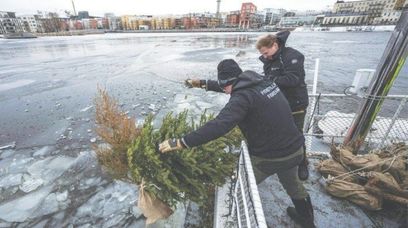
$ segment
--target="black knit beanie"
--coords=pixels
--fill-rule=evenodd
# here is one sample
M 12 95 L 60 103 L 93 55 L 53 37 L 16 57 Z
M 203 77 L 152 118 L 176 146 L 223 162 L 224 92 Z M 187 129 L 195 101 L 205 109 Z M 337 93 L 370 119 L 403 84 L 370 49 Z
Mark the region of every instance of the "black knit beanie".
M 242 71 L 238 64 L 232 59 L 224 59 L 219 63 L 217 68 L 218 72 L 218 82 L 221 88 L 232 84 L 236 81 L 238 77 L 242 72 Z

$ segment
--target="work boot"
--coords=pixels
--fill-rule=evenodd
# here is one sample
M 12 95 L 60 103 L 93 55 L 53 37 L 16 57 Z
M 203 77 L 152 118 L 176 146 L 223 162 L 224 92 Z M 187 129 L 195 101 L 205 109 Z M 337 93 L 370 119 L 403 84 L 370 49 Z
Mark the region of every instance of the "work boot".
M 295 206 L 296 207 L 288 207 L 287 210 L 288 215 L 297 223 L 301 225 L 304 228 L 315 228 L 313 208 L 311 202 L 309 195 L 308 197 L 307 197 L 303 199 L 292 199 L 292 201 Z
M 308 160 L 306 156 L 306 153 L 304 153 L 304 158 L 300 164 L 299 163 L 298 170 L 298 175 L 299 179 L 303 181 L 307 180 L 309 176 L 308 165 L 309 164 Z M 304 146 L 304 150 L 305 152 L 305 148 Z

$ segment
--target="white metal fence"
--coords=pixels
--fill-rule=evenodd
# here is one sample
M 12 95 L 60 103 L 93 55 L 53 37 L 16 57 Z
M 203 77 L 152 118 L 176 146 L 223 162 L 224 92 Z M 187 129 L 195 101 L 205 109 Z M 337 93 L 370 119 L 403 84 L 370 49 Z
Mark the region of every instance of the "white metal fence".
M 232 181 L 232 185 L 227 184 L 223 188 L 217 191 L 216 208 L 214 227 L 217 228 L 233 227 L 246 228 L 266 228 L 267 226 L 263 211 L 255 178 L 246 143 L 243 141 L 241 145 L 239 161 L 236 173 L 236 179 Z M 224 202 L 227 197 L 232 197 L 232 203 Z M 232 190 L 230 196 L 227 189 L 228 189 Z

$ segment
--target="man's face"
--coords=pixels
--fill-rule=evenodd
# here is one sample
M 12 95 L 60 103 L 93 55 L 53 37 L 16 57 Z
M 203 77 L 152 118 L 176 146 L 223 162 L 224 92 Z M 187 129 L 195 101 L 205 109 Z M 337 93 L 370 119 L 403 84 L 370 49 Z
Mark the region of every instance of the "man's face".
M 224 92 L 227 94 L 231 94 L 232 90 L 232 85 L 227 85 L 229 86 L 224 87 Z
M 279 47 L 277 43 L 276 42 L 270 47 L 261 47 L 259 50 L 260 54 L 265 58 L 268 59 L 272 59 L 272 56 L 278 51 Z

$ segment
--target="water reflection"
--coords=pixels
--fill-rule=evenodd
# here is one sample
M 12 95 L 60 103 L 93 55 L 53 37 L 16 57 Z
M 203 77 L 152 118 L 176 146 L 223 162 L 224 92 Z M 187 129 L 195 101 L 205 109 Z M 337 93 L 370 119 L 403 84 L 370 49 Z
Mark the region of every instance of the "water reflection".
M 249 38 L 249 35 L 245 34 L 241 34 L 233 37 L 227 37 L 224 41 L 224 47 L 228 48 L 235 47 L 245 48 L 250 46 L 254 44 L 253 43 Z

